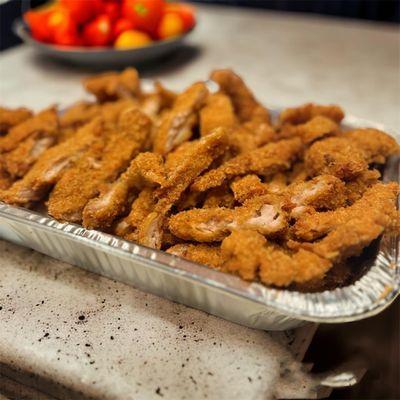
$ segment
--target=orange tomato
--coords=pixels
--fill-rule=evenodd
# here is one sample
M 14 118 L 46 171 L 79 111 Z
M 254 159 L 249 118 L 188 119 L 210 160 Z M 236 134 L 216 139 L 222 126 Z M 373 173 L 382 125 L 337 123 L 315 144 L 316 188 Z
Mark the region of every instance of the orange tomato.
M 157 34 L 160 39 L 166 39 L 172 37 L 178 36 L 184 33 L 184 24 L 182 18 L 176 13 L 171 13 L 167 12 L 162 18 L 158 27 Z
M 99 15 L 93 20 L 84 26 L 83 33 L 83 39 L 85 44 L 89 46 L 106 46 L 110 44 L 113 38 L 112 25 L 111 19 L 108 15 L 102 14 L 104 15 Z
M 136 29 L 142 30 L 150 34 L 154 34 L 156 30 L 160 20 L 162 16 L 165 5 L 165 0 L 123 0 L 122 11 L 123 16 L 131 20 L 134 25 Z
M 184 26 L 184 30 L 187 31 L 191 29 L 195 24 L 196 23 L 196 19 L 195 14 L 196 14 L 196 10 L 193 6 L 188 4 L 171 2 L 167 4 L 165 11 L 166 13 L 170 12 L 174 12 L 178 14 L 179 14 L 183 21 Z
M 151 37 L 147 34 L 143 32 L 135 30 L 127 30 L 119 35 L 117 39 L 116 39 L 114 43 L 114 47 L 120 49 L 124 49 L 142 47 L 147 45 L 152 42 Z

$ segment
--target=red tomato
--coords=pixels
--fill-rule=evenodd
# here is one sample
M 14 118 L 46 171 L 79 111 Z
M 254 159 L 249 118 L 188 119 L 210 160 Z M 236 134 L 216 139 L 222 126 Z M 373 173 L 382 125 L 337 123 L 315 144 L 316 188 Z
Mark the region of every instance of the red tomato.
M 195 12 L 195 7 L 192 6 L 188 4 L 176 3 L 168 3 L 165 12 L 174 12 L 178 14 L 181 18 L 183 22 L 185 32 L 186 31 L 190 29 L 194 26 L 196 22 Z
M 38 11 L 30 10 L 24 14 L 24 19 L 28 25 L 30 29 L 32 35 L 36 40 L 40 41 L 47 42 L 51 40 L 51 36 L 48 27 L 48 18 L 51 11 L 46 10 L 44 11 Z
M 67 45 L 70 43 L 75 44 L 76 40 L 70 38 L 77 37 L 77 27 L 76 23 L 73 19 L 71 14 L 66 8 L 60 7 L 50 11 L 47 21 L 47 28 L 50 35 L 50 41 L 57 44 L 63 44 Z
M 71 14 L 73 19 L 79 24 L 83 23 L 89 20 L 101 11 L 102 4 L 102 0 L 60 0 L 60 4 L 64 7 L 69 10 Z
M 113 31 L 113 37 L 116 38 L 123 32 L 130 30 L 134 30 L 134 24 L 129 19 L 125 18 L 119 18 L 115 23 Z
M 92 21 L 85 25 L 83 31 L 83 38 L 86 45 L 93 46 L 106 46 L 110 44 L 113 38 L 112 25 L 111 18 L 107 15 L 103 14 L 98 16 Z
M 114 0 L 103 1 L 102 13 L 106 14 L 109 16 L 112 21 L 116 21 L 120 16 L 121 12 L 121 5 L 119 1 Z
M 151 34 L 154 34 L 157 28 L 159 22 L 162 16 L 165 5 L 165 0 L 123 0 L 122 10 L 123 16 L 124 16 L 132 21 L 136 29 L 142 30 Z

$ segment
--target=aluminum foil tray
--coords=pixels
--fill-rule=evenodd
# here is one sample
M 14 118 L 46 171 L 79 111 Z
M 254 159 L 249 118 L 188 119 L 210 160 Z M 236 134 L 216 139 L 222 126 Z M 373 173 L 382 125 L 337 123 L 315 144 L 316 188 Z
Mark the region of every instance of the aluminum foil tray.
M 74 224 L 62 223 L 42 214 L 0 202 L 0 238 L 31 248 L 60 260 L 73 264 L 90 271 L 125 283 L 166 298 L 210 313 L 231 321 L 254 328 L 270 330 L 284 330 L 304 324 L 308 321 L 333 323 L 358 320 L 378 313 L 391 303 L 399 292 L 400 283 L 399 244 L 399 236 L 384 235 L 378 245 L 378 250 L 364 274 L 355 283 L 345 287 L 319 293 L 302 293 L 294 291 L 270 288 L 257 283 L 248 283 L 235 276 L 216 271 L 158 250 L 151 249 L 98 231 L 86 229 Z M 396 156 L 387 163 L 384 173 L 384 180 L 399 180 L 400 159 Z M 381 126 L 350 117 L 345 120 L 349 126 Z

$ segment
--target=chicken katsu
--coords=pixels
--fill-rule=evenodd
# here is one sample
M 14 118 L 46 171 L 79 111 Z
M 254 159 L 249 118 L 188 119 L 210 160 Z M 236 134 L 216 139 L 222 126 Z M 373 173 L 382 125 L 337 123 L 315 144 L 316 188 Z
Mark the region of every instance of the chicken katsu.
M 80 224 L 87 229 L 96 229 L 148 247 L 163 250 L 170 254 L 246 280 L 274 287 L 294 289 L 318 287 L 318 282 L 328 281 L 333 272 L 335 286 L 347 284 L 353 265 L 341 267 L 382 236 L 400 234 L 400 216 L 397 206 L 400 187 L 397 182 L 383 182 L 381 172 L 390 157 L 399 157 L 400 147 L 394 138 L 385 132 L 371 128 L 347 129 L 343 123 L 344 113 L 340 106 L 309 103 L 285 109 L 274 119 L 239 75 L 228 69 L 214 70 L 206 81 L 197 81 L 178 94 L 156 82 L 152 90 L 143 91 L 137 70 L 129 68 L 121 72 L 111 72 L 86 78 L 82 84 L 93 100 L 78 101 L 62 112 L 52 106 L 36 114 L 25 108 L 0 108 L 0 200 L 10 204 L 28 207 L 45 206 L 49 215 L 57 220 Z

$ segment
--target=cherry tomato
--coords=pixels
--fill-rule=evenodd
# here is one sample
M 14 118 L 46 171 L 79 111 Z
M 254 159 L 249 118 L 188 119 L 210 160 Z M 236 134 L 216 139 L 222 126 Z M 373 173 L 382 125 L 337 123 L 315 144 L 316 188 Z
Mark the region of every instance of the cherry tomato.
M 60 5 L 64 7 L 69 10 L 71 14 L 73 19 L 79 24 L 83 23 L 89 20 L 101 11 L 102 5 L 102 0 L 60 0 Z
M 142 30 L 150 34 L 154 34 L 161 19 L 165 5 L 164 0 L 123 0 L 122 10 L 123 16 L 124 16 L 132 21 L 136 29 Z
M 77 27 L 76 23 L 73 19 L 71 14 L 68 10 L 63 7 L 60 7 L 50 11 L 47 21 L 47 28 L 50 35 L 50 41 L 57 44 L 68 45 L 72 45 L 76 44 L 77 40 Z
M 129 19 L 125 18 L 120 18 L 115 22 L 113 32 L 113 37 L 116 38 L 123 32 L 128 30 L 132 30 L 135 28 L 133 23 Z
M 165 10 L 166 13 L 171 12 L 175 12 L 180 15 L 183 21 L 184 26 L 184 30 L 187 31 L 191 29 L 195 24 L 196 22 L 195 11 L 195 7 L 192 6 L 188 4 L 177 3 L 171 2 L 173 3 L 168 3 Z
M 30 29 L 32 35 L 36 40 L 44 42 L 49 42 L 51 39 L 51 35 L 48 28 L 48 18 L 51 11 L 47 10 L 40 11 L 30 10 L 24 14 L 24 19 L 28 25 Z
M 112 40 L 113 35 L 112 28 L 112 23 L 110 17 L 107 15 L 103 14 L 98 16 L 93 20 L 84 26 L 83 33 L 83 38 L 86 45 L 93 46 L 106 46 L 110 44 Z
M 184 33 L 184 24 L 182 18 L 175 12 L 171 13 L 167 12 L 162 18 L 158 27 L 157 34 L 158 38 L 162 39 L 166 39 L 172 37 L 178 36 Z
M 102 13 L 106 14 L 109 16 L 112 21 L 116 21 L 120 16 L 121 12 L 121 5 L 119 1 L 114 0 L 103 1 Z
M 147 34 L 143 32 L 135 30 L 127 30 L 119 35 L 114 44 L 115 47 L 119 49 L 136 48 L 145 46 L 152 42 L 151 37 Z

